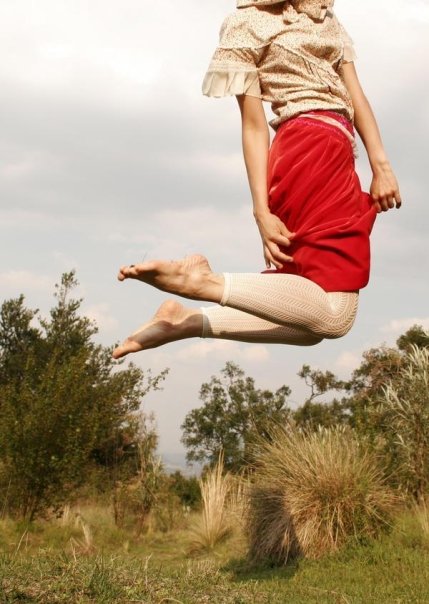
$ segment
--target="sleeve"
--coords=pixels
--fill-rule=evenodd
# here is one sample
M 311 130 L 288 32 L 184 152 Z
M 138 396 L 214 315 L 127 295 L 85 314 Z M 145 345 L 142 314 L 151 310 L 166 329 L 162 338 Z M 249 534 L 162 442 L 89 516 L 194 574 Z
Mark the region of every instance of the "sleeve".
M 257 65 L 262 49 L 252 37 L 245 21 L 237 12 L 226 18 L 221 28 L 219 44 L 213 56 L 203 82 L 202 90 L 204 95 L 217 98 L 236 95 L 248 95 L 261 98 L 261 90 Z
M 355 50 L 354 44 L 352 39 L 349 35 L 344 27 L 339 23 L 341 39 L 343 46 L 343 55 L 342 59 L 343 63 L 354 62 L 357 57 Z

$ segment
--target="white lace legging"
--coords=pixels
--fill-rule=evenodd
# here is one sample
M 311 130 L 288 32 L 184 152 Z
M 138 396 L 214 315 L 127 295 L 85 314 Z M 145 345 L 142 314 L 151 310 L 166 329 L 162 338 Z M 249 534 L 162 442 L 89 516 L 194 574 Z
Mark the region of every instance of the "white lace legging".
M 219 306 L 203 307 L 203 330 L 202 337 L 228 339 L 249 342 L 293 344 L 307 346 L 316 344 L 325 338 L 333 339 L 345 335 L 352 326 L 357 312 L 358 292 L 326 292 L 314 282 L 299 276 L 282 274 L 232 274 L 226 273 L 224 293 Z

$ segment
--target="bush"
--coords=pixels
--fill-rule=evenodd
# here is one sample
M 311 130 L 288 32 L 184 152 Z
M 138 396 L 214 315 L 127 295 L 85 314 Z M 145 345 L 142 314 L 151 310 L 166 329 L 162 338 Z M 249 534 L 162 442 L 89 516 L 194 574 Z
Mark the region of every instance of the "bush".
M 399 484 L 418 501 L 424 500 L 425 493 L 429 490 L 429 349 L 410 345 L 404 360 L 404 364 L 395 380 L 391 380 L 383 390 L 383 395 L 380 399 L 380 403 L 372 412 L 372 419 L 380 428 L 381 434 L 377 444 L 386 457 L 395 480 Z
M 250 490 L 250 497 L 248 518 L 249 554 L 254 561 L 269 559 L 278 563 L 286 563 L 288 559 L 301 556 L 315 558 L 339 548 L 349 537 L 372 536 L 388 524 L 400 498 L 385 483 L 382 471 L 372 453 L 368 453 L 349 428 L 321 429 L 313 433 L 298 431 L 290 426 L 286 429 L 276 428 L 272 430 L 270 441 L 261 441 L 255 453 L 256 463 L 253 485 Z

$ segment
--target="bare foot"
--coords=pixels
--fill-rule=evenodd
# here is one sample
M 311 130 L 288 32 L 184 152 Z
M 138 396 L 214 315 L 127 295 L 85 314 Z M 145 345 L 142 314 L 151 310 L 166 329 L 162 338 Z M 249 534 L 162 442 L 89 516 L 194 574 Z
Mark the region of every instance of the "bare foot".
M 152 319 L 148 322 L 144 324 L 113 351 L 113 356 L 116 360 L 127 355 L 127 354 L 157 347 L 167 343 L 186 338 L 202 336 L 202 317 L 201 312 L 197 309 L 188 309 L 179 303 L 173 300 L 168 300 L 162 304 Z
M 223 276 L 213 273 L 206 258 L 200 255 L 193 255 L 178 261 L 172 261 L 156 260 L 134 265 L 121 267 L 117 278 L 122 281 L 128 278 L 140 280 L 161 290 L 195 300 L 203 300 L 215 302 L 219 302 L 222 298 L 224 283 Z

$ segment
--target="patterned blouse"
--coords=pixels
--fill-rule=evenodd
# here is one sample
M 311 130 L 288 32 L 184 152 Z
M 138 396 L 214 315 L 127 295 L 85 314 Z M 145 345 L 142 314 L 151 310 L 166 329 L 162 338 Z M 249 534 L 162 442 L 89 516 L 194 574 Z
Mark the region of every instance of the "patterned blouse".
M 231 95 L 251 95 L 271 103 L 273 112 L 278 116 L 269 123 L 275 130 L 283 122 L 300 114 L 316 110 L 335 111 L 353 122 L 353 106 L 342 77 L 342 64 L 356 59 L 352 41 L 332 11 L 333 0 L 292 0 L 288 2 L 268 0 L 237 0 L 237 10 L 226 18 L 221 28 L 219 45 L 214 54 L 203 83 L 203 94 L 212 97 L 221 97 Z

